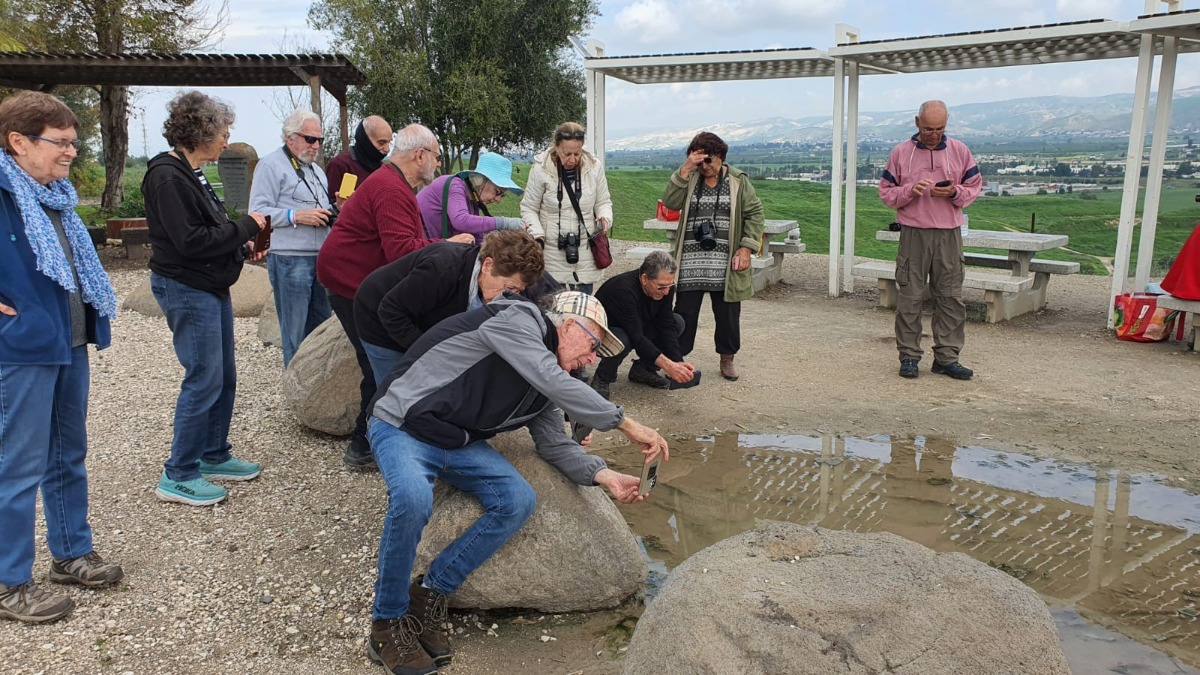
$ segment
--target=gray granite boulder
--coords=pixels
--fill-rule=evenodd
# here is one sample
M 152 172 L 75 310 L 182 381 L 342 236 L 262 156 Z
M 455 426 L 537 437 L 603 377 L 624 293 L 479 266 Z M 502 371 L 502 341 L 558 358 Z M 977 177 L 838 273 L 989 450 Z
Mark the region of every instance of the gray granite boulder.
M 641 618 L 630 643 L 623 672 L 627 674 L 698 673 L 894 673 L 930 675 L 956 673 L 1069 674 L 1051 617 L 1039 595 L 1012 577 L 960 553 L 940 553 L 890 533 L 862 534 L 771 522 L 752 531 L 724 540 L 694 555 L 676 568 Z
M 474 572 L 451 598 L 451 606 L 485 609 L 498 608 L 521 608 L 555 613 L 615 607 L 642 587 L 649 572 L 637 543 L 617 508 L 602 487 L 578 487 L 536 454 L 527 431 L 505 433 L 491 440 L 492 445 L 515 466 L 536 491 L 538 504 L 528 522 L 499 552 Z M 413 575 L 424 574 L 434 556 L 470 526 L 483 513 L 477 499 L 439 482 L 435 488 L 434 514 L 425 529 Z
M 305 338 L 288 366 L 283 372 L 281 386 L 284 398 L 299 422 L 308 428 L 334 435 L 347 436 L 352 433 L 360 402 L 359 384 L 362 376 L 351 344 L 336 317 L 332 315 Z
M 255 317 L 261 315 L 265 303 L 271 303 L 272 292 L 266 269 L 255 265 L 244 265 L 238 281 L 230 290 L 234 317 Z M 147 316 L 159 317 L 163 314 L 150 288 L 149 274 L 147 271 L 145 280 L 127 295 L 122 305 L 123 309 L 132 310 Z
M 265 344 L 272 345 L 282 348 L 282 343 L 281 334 L 276 310 L 272 294 L 264 303 L 262 311 L 259 317 L 258 328 L 257 337 Z

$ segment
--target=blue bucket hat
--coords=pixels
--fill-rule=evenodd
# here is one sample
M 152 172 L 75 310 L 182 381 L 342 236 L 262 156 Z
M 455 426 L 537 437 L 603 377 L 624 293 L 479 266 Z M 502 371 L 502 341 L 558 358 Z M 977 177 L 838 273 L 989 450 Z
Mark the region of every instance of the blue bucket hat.
M 479 156 L 476 168 L 469 172 L 482 175 L 498 187 L 508 190 L 518 195 L 523 194 L 523 189 L 512 180 L 513 167 L 511 161 L 499 153 L 485 152 Z

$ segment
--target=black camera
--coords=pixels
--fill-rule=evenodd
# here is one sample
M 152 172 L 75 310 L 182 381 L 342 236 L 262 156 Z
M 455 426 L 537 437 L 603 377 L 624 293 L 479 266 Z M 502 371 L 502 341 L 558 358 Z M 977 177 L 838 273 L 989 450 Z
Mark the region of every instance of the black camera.
M 574 264 L 578 263 L 579 257 L 579 235 L 573 231 L 566 233 L 560 233 L 558 237 L 558 249 L 564 251 L 566 256 L 566 260 L 568 264 Z
M 712 220 L 705 220 L 695 222 L 693 231 L 694 239 L 702 250 L 709 251 L 713 250 L 717 247 L 716 236 L 716 227 Z
M 328 208 L 329 214 L 325 226 L 332 228 L 334 225 L 339 215 L 340 209 L 335 203 Z
M 898 222 L 894 221 L 888 225 L 888 230 L 895 232 L 900 232 L 903 226 Z

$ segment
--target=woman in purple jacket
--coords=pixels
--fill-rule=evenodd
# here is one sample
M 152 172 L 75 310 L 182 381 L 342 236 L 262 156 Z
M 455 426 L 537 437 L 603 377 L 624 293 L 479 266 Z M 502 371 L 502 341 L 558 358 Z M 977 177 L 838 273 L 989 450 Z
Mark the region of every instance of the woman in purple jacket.
M 428 237 L 432 239 L 447 239 L 456 234 L 465 233 L 474 235 L 477 246 L 481 245 L 485 235 L 491 231 L 525 229 L 522 219 L 489 215 L 486 205 L 498 203 L 509 190 L 519 196 L 524 192 L 511 178 L 513 167 L 508 159 L 497 153 L 482 153 L 474 170 L 439 177 L 418 193 L 417 199 Z
M 76 115 L 56 97 L 26 90 L 0 102 L 0 295 L 0 617 L 30 622 L 54 621 L 68 614 L 76 604 L 70 596 L 50 593 L 33 582 L 36 496 L 40 487 L 43 496 L 47 545 L 54 559 L 48 577 L 51 582 L 97 587 L 117 583 L 123 576 L 122 567 L 104 560 L 93 549 L 88 513 L 86 420 L 90 377 L 88 343 L 107 348 L 110 340 L 109 322 L 116 312 L 116 297 L 86 229 L 75 210 L 79 197 L 67 177 L 79 145 Z

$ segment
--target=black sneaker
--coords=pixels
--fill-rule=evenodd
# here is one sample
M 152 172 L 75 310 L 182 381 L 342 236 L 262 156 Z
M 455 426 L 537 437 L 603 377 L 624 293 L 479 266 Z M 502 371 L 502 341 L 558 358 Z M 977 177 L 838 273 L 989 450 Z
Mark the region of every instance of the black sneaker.
M 944 374 L 958 380 L 970 380 L 973 376 L 973 371 L 957 362 L 953 362 L 945 365 L 935 362 L 930 371 L 935 374 Z
M 919 374 L 918 367 L 919 360 L 915 359 L 902 359 L 899 371 L 899 375 L 904 378 L 913 379 L 917 378 Z
M 610 388 L 611 382 L 601 378 L 598 373 L 592 376 L 590 386 L 606 400 L 610 400 Z
M 665 377 L 657 372 L 657 368 L 652 370 L 642 365 L 640 361 L 635 360 L 631 365 L 628 377 L 631 382 L 643 384 L 654 388 L 665 389 L 669 388 L 669 380 Z
M 377 467 L 372 454 L 368 439 L 356 433 L 352 437 L 343 455 L 343 462 L 347 468 L 357 471 L 378 471 Z

